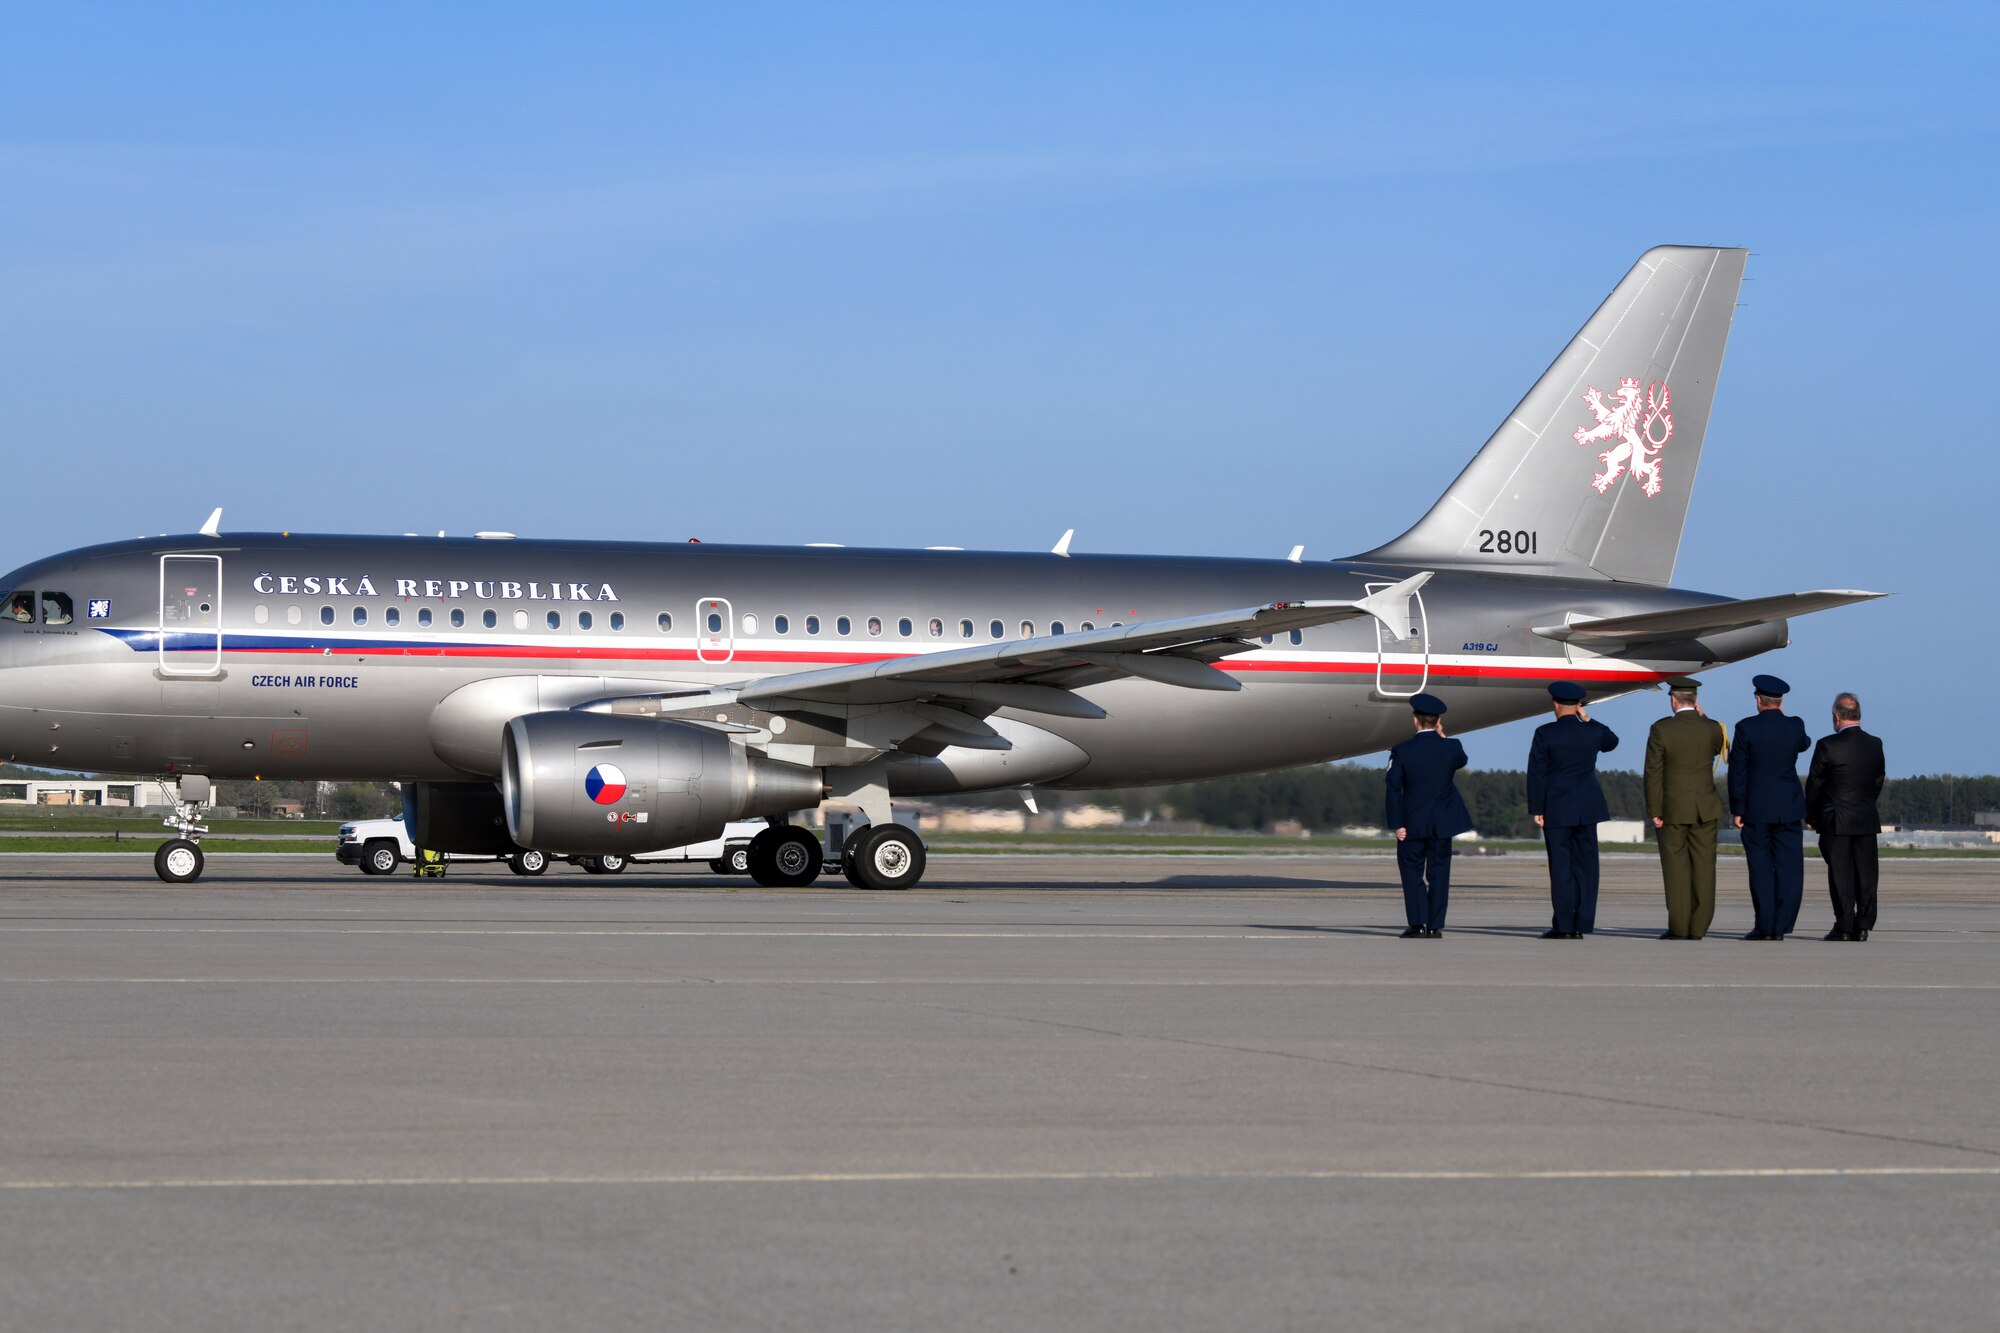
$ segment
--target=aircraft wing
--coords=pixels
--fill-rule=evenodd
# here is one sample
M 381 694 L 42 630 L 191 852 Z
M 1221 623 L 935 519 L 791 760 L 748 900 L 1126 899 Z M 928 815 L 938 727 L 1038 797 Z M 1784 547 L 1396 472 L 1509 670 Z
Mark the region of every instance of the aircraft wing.
M 1534 635 L 1591 648 L 1606 645 L 1641 645 L 1653 642 L 1679 641 L 1759 625 L 1804 614 L 1878 598 L 1887 594 L 1850 590 L 1820 590 L 1716 603 L 1566 624 L 1532 627 Z
M 596 711 L 645 711 L 658 714 L 694 713 L 732 704 L 767 712 L 820 708 L 915 704 L 934 699 L 975 713 L 1011 708 L 1057 716 L 1098 719 L 1105 712 L 1072 689 L 1116 678 L 1133 677 L 1177 687 L 1229 691 L 1241 689 L 1238 679 L 1213 667 L 1212 661 L 1253 648 L 1256 638 L 1361 617 L 1382 620 L 1399 639 L 1410 636 L 1410 598 L 1432 576 L 1428 570 L 1359 600 L 1281 602 L 1199 615 L 916 654 L 887 660 L 787 673 L 686 694 L 598 700 L 581 706 Z

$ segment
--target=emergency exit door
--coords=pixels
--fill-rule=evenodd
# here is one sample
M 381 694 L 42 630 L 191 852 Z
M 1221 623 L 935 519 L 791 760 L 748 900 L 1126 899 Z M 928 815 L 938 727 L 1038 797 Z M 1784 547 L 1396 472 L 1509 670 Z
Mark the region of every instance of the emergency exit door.
M 1374 623 L 1378 646 L 1375 689 L 1379 696 L 1390 698 L 1407 698 L 1424 690 L 1428 679 L 1429 659 L 1427 621 L 1422 596 L 1420 592 L 1410 598 L 1409 614 L 1410 636 L 1402 639 L 1393 638 L 1391 628 L 1378 619 Z M 1365 591 L 1371 595 L 1394 585 L 1387 583 L 1368 583 Z
M 220 671 L 221 619 L 221 556 L 210 555 L 164 555 L 160 562 L 159 671 L 168 676 L 214 676 Z

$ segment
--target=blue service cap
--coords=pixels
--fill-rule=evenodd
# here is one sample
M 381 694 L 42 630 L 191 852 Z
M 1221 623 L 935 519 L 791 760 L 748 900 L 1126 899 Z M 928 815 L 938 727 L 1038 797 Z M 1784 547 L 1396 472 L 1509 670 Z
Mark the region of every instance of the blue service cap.
M 1583 703 L 1587 696 L 1583 687 L 1572 681 L 1563 680 L 1551 683 L 1548 688 L 1548 693 L 1553 700 L 1560 703 L 1577 704 Z
M 1442 717 L 1448 710 L 1444 701 L 1437 696 L 1427 693 L 1418 693 L 1409 700 L 1415 713 Z
M 1790 685 L 1781 678 L 1766 674 L 1753 675 L 1752 683 L 1754 692 L 1767 697 L 1782 698 L 1790 692 Z

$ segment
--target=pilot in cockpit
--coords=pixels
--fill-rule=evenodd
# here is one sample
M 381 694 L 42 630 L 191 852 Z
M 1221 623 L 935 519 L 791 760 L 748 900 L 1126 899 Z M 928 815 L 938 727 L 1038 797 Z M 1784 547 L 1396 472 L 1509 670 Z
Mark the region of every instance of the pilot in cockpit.
M 33 595 L 26 591 L 13 594 L 9 600 L 6 613 L 7 617 L 18 622 L 29 623 L 34 622 Z

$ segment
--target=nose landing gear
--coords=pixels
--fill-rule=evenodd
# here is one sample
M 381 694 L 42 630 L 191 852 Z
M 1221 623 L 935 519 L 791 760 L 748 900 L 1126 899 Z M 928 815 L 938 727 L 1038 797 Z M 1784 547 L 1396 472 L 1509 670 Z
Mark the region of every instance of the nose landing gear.
M 172 884 L 192 883 L 200 877 L 205 865 L 205 859 L 198 843 L 199 837 L 210 830 L 198 821 L 201 808 L 209 802 L 212 785 L 207 777 L 191 775 L 181 778 L 178 793 L 164 782 L 159 785 L 172 803 L 173 813 L 162 820 L 164 826 L 175 831 L 178 836 L 165 842 L 157 849 L 154 860 L 155 872 L 162 881 Z

